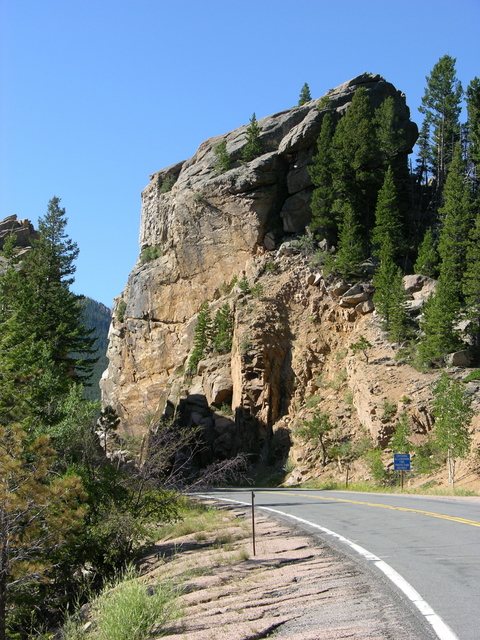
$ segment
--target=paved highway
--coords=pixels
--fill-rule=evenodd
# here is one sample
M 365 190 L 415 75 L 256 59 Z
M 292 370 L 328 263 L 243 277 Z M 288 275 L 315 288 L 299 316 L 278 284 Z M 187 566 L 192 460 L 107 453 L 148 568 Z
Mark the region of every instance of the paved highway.
M 413 496 L 299 489 L 255 489 L 255 508 L 263 507 L 296 518 L 295 522 L 307 530 L 313 530 L 327 542 L 364 562 L 370 562 L 390 577 L 426 617 L 441 640 L 480 640 L 480 498 L 453 499 L 424 496 Z M 251 504 L 251 490 L 232 489 L 211 491 L 211 496 Z

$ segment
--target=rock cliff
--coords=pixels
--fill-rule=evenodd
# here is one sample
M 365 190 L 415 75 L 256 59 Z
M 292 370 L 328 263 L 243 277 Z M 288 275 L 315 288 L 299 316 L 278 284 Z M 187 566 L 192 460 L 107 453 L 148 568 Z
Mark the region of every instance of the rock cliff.
M 293 239 L 304 232 L 310 220 L 310 201 L 313 188 L 307 168 L 312 161 L 322 120 L 328 111 L 338 119 L 345 113 L 357 88 L 365 87 L 375 108 L 390 95 L 411 151 L 417 136 L 417 126 L 411 121 L 404 95 L 378 75 L 364 74 L 328 92 L 325 97 L 259 120 L 262 155 L 248 163 L 241 163 L 247 126 L 203 142 L 193 157 L 154 173 L 142 195 L 139 260 L 132 270 L 123 294 L 116 299 L 108 349 L 109 365 L 101 381 L 103 403 L 112 405 L 121 417 L 123 429 L 137 436 L 145 433 L 152 420 L 181 409 L 186 421 L 204 427 L 212 458 L 226 457 L 241 449 L 260 452 L 272 460 L 282 456 L 290 441 L 292 424 L 307 413 L 315 402 L 327 405 L 341 427 L 353 433 L 363 428 L 380 440 L 388 433 L 379 408 L 388 397 L 398 404 L 408 392 L 421 429 L 429 429 L 429 417 L 422 413 L 425 401 L 419 390 L 428 386 L 421 373 L 407 390 L 409 379 L 393 361 L 393 352 L 373 318 L 372 289 L 368 282 L 351 288 L 348 283 L 326 282 Z M 184 374 L 192 347 L 198 311 L 207 300 L 212 314 L 227 302 L 234 318 L 233 347 L 228 355 L 210 354 L 200 362 L 193 376 Z M 380 388 L 360 356 L 347 348 L 362 334 L 373 344 L 372 360 L 378 360 L 386 385 Z M 218 175 L 215 149 L 225 141 L 231 169 Z M 245 276 L 249 289 L 242 292 L 234 282 Z

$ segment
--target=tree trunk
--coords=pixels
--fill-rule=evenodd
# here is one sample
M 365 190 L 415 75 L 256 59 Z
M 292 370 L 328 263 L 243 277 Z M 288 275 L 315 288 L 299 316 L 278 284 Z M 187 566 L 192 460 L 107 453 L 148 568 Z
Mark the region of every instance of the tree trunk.
M 0 558 L 0 640 L 6 640 L 6 608 L 7 586 L 7 577 L 9 569 L 9 551 L 8 528 L 8 516 L 3 508 L 0 511 L 0 533 L 1 537 Z
M 448 450 L 447 459 L 449 478 L 449 482 L 452 487 L 453 490 L 454 488 L 455 470 L 455 459 L 452 455 L 452 454 L 451 450 Z
M 325 467 L 326 465 L 326 451 L 325 444 L 324 444 L 322 436 L 319 437 L 319 438 L 322 454 L 322 466 Z

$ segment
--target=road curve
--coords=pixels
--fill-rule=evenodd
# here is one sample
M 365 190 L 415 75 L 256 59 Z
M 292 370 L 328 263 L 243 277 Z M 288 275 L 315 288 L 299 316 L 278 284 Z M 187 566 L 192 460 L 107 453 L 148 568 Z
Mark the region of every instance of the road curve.
M 426 617 L 441 640 L 480 640 L 480 498 L 442 498 L 434 496 L 414 496 L 300 489 L 255 489 L 255 506 L 290 516 L 307 530 L 314 531 L 327 542 L 351 555 L 356 553 L 362 562 L 372 562 L 401 588 Z M 220 499 L 227 499 L 251 504 L 251 490 L 233 489 L 214 490 L 208 495 Z

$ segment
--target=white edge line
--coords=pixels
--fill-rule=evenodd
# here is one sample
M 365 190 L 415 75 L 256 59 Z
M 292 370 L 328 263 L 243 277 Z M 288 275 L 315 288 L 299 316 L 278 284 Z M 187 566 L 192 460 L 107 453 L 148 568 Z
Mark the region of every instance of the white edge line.
M 378 557 L 359 545 L 339 534 L 333 531 L 304 519 L 268 507 L 256 506 L 256 508 L 275 513 L 309 526 L 319 530 L 333 537 L 347 545 L 367 560 L 370 561 L 403 592 L 425 618 L 432 627 L 440 640 L 459 640 L 457 636 L 442 619 L 409 583 L 395 570 L 389 565 Z M 243 505 L 250 506 L 248 502 L 225 498 L 220 498 L 217 496 L 193 494 L 201 497 L 235 503 Z

